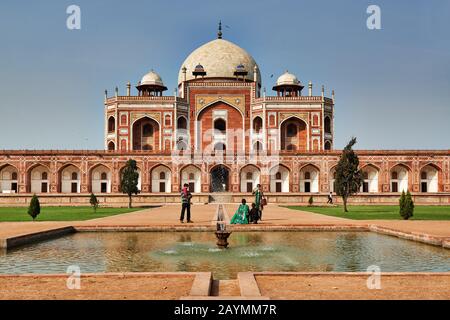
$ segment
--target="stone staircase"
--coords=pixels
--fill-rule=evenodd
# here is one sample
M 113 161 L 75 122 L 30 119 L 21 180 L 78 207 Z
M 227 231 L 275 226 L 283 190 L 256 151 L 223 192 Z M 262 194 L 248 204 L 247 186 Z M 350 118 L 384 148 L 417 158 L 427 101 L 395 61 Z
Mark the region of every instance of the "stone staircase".
M 209 203 L 232 203 L 232 195 L 228 193 L 211 193 L 209 196 Z

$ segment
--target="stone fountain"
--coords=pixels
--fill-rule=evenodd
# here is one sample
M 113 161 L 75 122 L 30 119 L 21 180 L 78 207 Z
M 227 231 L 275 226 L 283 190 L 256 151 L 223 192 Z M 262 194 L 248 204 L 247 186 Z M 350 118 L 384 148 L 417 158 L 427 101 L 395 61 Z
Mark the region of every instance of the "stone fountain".
M 231 234 L 231 232 L 227 231 L 226 228 L 226 222 L 224 221 L 224 217 L 223 206 L 221 203 L 218 207 L 217 214 L 217 229 L 215 233 L 215 234 L 217 238 L 217 246 L 220 248 L 227 248 L 229 243 L 228 244 L 228 239 Z

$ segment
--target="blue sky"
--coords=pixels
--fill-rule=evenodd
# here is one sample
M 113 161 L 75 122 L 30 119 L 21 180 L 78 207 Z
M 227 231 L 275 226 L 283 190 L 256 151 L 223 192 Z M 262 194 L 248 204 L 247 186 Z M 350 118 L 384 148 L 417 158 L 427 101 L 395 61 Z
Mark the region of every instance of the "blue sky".
M 445 0 L 419 1 L 372 1 L 356 0 L 334 1 L 241 1 L 181 0 L 149 1 L 63 0 L 31 1 L 16 0 L 0 2 L 0 149 L 103 149 L 103 92 L 106 88 L 112 94 L 116 84 L 124 95 L 127 81 L 134 84 L 153 67 L 162 77 L 171 94 L 176 86 L 178 71 L 182 62 L 195 48 L 215 38 L 218 19 L 230 28 L 224 28 L 224 38 L 238 44 L 254 56 L 262 72 L 263 84 L 270 94 L 275 78 L 286 69 L 296 74 L 304 84 L 313 81 L 315 94 L 320 94 L 320 87 L 323 83 L 329 96 L 331 89 L 336 89 L 335 148 L 342 148 L 352 135 L 358 138 L 357 149 L 449 149 L 450 125 L 450 2 Z M 81 6 L 82 29 L 71 31 L 66 28 L 66 8 L 72 4 Z M 371 4 L 380 5 L 383 30 L 367 30 L 367 7 Z

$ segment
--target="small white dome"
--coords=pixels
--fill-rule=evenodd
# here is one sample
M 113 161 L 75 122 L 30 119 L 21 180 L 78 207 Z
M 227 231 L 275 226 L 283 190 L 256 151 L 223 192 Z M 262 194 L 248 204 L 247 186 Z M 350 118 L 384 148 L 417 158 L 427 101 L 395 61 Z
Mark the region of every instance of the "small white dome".
M 277 79 L 276 86 L 287 85 L 300 85 L 301 87 L 301 84 L 297 77 L 293 74 L 292 74 L 287 71 L 283 74 Z
M 150 72 L 143 76 L 142 81 L 141 79 L 140 85 L 155 85 L 164 87 L 164 85 L 162 79 L 157 73 L 152 70 Z

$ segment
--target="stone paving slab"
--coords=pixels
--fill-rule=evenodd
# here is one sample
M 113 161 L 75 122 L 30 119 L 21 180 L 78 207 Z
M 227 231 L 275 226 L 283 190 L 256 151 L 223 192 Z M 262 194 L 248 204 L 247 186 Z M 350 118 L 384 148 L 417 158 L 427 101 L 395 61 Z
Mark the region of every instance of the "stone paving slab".
M 111 273 L 97 274 L 89 274 L 81 276 L 80 289 L 68 289 L 67 284 L 68 275 L 64 274 L 60 275 L 39 275 L 35 274 L 19 275 L 0 275 L 0 300 L 95 300 L 99 299 L 104 300 L 127 300 L 131 299 L 146 300 L 177 300 L 184 296 L 190 296 L 197 273 L 181 273 L 129 273 L 115 274 Z
M 370 299 L 399 300 L 417 299 L 422 300 L 450 300 L 450 273 L 382 273 L 380 279 L 381 289 L 369 289 L 367 285 L 367 280 L 371 274 L 357 273 L 255 273 L 254 275 L 259 289 L 262 295 L 270 297 L 270 299 L 293 300 L 309 300 L 313 299 L 334 300 L 366 300 Z

